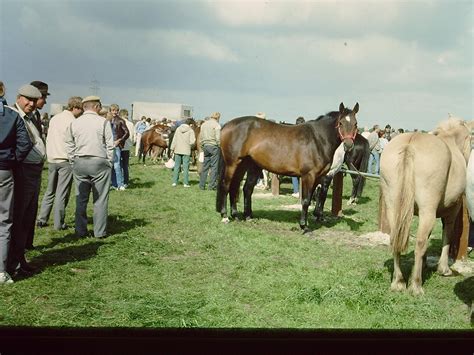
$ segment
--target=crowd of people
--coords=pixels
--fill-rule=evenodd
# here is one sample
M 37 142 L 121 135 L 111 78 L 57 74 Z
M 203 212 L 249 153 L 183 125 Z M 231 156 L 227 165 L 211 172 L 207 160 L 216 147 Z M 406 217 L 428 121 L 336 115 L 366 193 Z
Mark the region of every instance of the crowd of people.
M 36 271 L 25 258 L 25 251 L 34 248 L 35 227 L 47 227 L 52 211 L 53 228 L 57 230 L 69 229 L 65 222 L 65 214 L 73 183 L 76 191 L 75 232 L 78 237 L 88 237 L 107 238 L 107 226 L 109 191 L 125 191 L 130 183 L 129 169 L 130 151 L 135 143 L 135 156 L 140 156 L 140 144 L 142 136 L 155 123 L 149 118 L 144 117 L 134 125 L 128 118 L 128 111 L 113 103 L 107 110 L 102 107 L 101 97 L 96 96 L 70 97 L 65 109 L 48 120 L 40 112 L 50 94 L 48 85 L 40 80 L 19 87 L 14 104 L 7 105 L 4 84 L 0 83 L 0 283 L 12 283 L 16 276 L 30 276 Z M 200 128 L 199 142 L 203 157 L 198 189 L 216 190 L 217 185 L 220 151 L 221 113 L 215 112 L 203 122 Z M 193 120 L 189 119 L 172 123 L 165 119 L 161 122 L 172 126 L 174 134 L 169 150 L 174 161 L 171 185 L 177 188 L 181 172 L 184 187 L 190 188 L 189 173 L 191 153 L 197 142 L 197 138 L 192 128 Z M 369 173 L 380 174 L 380 158 L 384 148 L 396 134 L 403 133 L 403 128 L 395 132 L 388 124 L 383 130 L 376 124 L 371 130 L 366 128 L 361 134 L 369 141 L 370 150 Z M 45 192 L 40 205 L 39 200 L 43 167 L 46 161 L 48 165 L 48 180 Z M 91 192 L 93 207 L 93 230 L 89 233 L 86 210 Z M 292 176 L 293 196 L 299 198 L 299 179 Z M 304 117 L 298 117 L 296 124 L 305 123 Z M 265 113 L 258 113 L 259 117 L 265 119 Z
M 35 227 L 47 227 L 51 214 L 55 231 L 69 229 L 65 222 L 65 214 L 73 183 L 76 191 L 75 232 L 78 237 L 107 238 L 107 227 L 109 192 L 113 190 L 125 191 L 130 183 L 129 168 L 130 151 L 135 143 L 135 156 L 139 156 L 141 136 L 156 122 L 144 117 L 134 125 L 128 118 L 128 111 L 114 103 L 104 110 L 100 96 L 74 97 L 69 98 L 66 109 L 50 118 L 40 113 L 50 94 L 48 84 L 41 81 L 34 81 L 19 87 L 14 104 L 9 106 L 5 98 L 5 85 L 0 81 L 0 284 L 13 283 L 15 278 L 29 276 L 37 272 L 25 256 L 26 250 L 34 248 Z M 201 189 L 215 190 L 217 183 L 217 168 L 220 140 L 220 113 L 215 112 L 202 124 L 200 142 L 204 157 L 199 185 Z M 190 128 L 191 120 L 175 123 L 175 137 L 170 148 L 176 161 L 172 181 L 173 186 L 178 185 L 179 173 L 183 171 L 185 187 L 189 187 L 189 167 L 191 148 L 197 143 L 194 131 Z M 43 167 L 46 161 L 48 166 L 48 181 L 41 205 L 39 201 Z M 93 230 L 88 232 L 87 207 L 91 193 L 93 206 Z

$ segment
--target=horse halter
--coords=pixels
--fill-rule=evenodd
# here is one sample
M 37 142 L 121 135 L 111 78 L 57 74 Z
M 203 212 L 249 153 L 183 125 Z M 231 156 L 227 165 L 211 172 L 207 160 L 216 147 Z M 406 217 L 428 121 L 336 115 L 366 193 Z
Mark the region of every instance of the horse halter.
M 336 126 L 337 127 L 339 136 L 342 142 L 343 141 L 346 139 L 351 139 L 349 140 L 354 141 L 355 138 L 357 134 L 357 128 L 355 128 L 353 133 L 351 133 L 343 134 L 341 131 L 341 124 L 339 121 Z

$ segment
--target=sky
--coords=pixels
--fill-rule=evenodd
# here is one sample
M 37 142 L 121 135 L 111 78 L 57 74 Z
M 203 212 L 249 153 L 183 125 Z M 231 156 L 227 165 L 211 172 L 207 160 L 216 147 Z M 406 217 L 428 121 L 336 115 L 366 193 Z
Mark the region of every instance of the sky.
M 133 101 L 180 103 L 194 106 L 194 118 L 201 119 L 216 111 L 221 112 L 223 123 L 236 117 L 265 112 L 268 119 L 293 123 L 298 116 L 313 119 L 327 112 L 337 110 L 341 101 L 351 108 L 359 102 L 359 127 L 390 124 L 395 128 L 431 130 L 450 114 L 469 120 L 473 119 L 473 62 L 474 0 L 357 1 L 353 0 L 330 1 L 268 0 L 237 1 L 177 0 L 170 1 L 152 0 L 119 1 L 111 0 L 0 0 L 0 78 L 6 85 L 8 102 L 12 103 L 20 86 L 37 79 L 49 83 L 48 103 L 65 103 L 70 96 L 86 96 L 97 93 L 105 104 L 115 103 L 130 110 Z

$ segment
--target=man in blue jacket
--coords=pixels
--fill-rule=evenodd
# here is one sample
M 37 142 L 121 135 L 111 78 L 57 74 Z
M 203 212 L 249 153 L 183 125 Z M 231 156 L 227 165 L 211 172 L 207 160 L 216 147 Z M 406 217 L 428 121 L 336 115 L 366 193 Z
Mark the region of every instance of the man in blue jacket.
M 8 250 L 10 242 L 13 219 L 14 185 L 13 169 L 16 164 L 24 160 L 32 148 L 32 144 L 23 120 L 17 112 L 8 107 L 0 100 L 0 284 L 14 283 L 10 276 L 6 271 L 7 263 Z

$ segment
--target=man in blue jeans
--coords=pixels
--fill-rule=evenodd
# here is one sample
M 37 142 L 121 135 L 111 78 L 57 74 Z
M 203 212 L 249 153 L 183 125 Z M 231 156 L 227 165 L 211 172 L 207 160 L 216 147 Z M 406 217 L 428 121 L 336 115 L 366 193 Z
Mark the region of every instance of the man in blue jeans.
M 219 123 L 220 116 L 220 112 L 216 112 L 211 115 L 209 119 L 204 122 L 201 127 L 200 136 L 201 147 L 204 154 L 204 160 L 200 178 L 199 186 L 201 190 L 205 189 L 208 174 L 210 170 L 210 177 L 208 187 L 209 190 L 215 190 L 217 186 L 218 163 L 220 151 L 220 133 L 221 127 Z
M 121 191 L 126 190 L 123 176 L 121 152 L 124 147 L 125 143 L 128 138 L 130 134 L 126 124 L 125 120 L 119 116 L 119 106 L 116 104 L 112 104 L 110 107 L 110 111 L 111 115 L 110 122 L 111 123 L 114 140 L 114 158 L 113 162 L 112 183 L 112 187 L 117 190 Z

